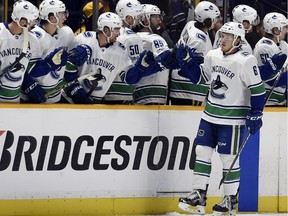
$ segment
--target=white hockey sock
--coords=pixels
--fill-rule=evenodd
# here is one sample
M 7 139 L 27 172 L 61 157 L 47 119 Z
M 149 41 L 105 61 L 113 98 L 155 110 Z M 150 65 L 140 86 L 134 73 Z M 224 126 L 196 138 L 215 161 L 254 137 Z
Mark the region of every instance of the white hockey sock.
M 199 189 L 206 190 L 206 186 L 208 183 L 210 177 L 211 169 L 211 159 L 213 151 L 214 150 L 210 147 L 198 145 L 196 147 L 196 160 L 194 169 L 193 182 L 193 188 L 195 189 Z
M 225 195 L 236 195 L 239 187 L 240 177 L 240 171 L 239 158 L 235 163 L 230 173 L 225 181 L 223 185 Z M 223 164 L 223 173 L 226 173 L 231 165 L 235 157 L 235 155 L 233 155 L 219 154 L 222 162 Z

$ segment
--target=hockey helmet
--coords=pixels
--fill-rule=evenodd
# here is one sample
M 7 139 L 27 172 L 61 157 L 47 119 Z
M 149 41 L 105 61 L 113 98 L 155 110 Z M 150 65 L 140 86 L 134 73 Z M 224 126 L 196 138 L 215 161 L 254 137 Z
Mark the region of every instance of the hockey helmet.
M 203 23 L 205 19 L 206 19 L 210 18 L 212 21 L 212 23 L 215 19 L 216 18 L 220 16 L 220 11 L 218 7 L 214 4 L 208 1 L 200 1 L 196 6 L 194 11 L 195 13 L 195 18 L 198 22 Z
M 137 0 L 121 0 L 117 3 L 115 11 L 119 15 L 122 20 L 125 20 L 127 16 L 130 16 L 134 18 L 135 19 L 140 16 L 143 12 L 142 11 L 142 7 L 141 3 Z
M 31 3 L 25 0 L 20 0 L 13 4 L 13 10 L 11 16 L 12 20 L 19 24 L 19 21 L 23 18 L 27 19 L 27 21 L 29 24 L 39 18 L 39 12 L 36 6 L 35 6 Z
M 44 0 L 39 6 L 39 11 L 40 19 L 47 20 L 48 22 L 49 14 L 53 13 L 52 14 L 56 17 L 58 17 L 58 13 L 60 12 L 64 12 L 66 13 L 66 17 L 68 17 L 68 12 L 65 5 L 62 1 L 58 0 Z
M 241 38 L 241 40 L 245 38 L 245 31 L 243 25 L 241 23 L 233 22 L 229 22 L 225 23 L 220 29 L 219 32 L 222 33 L 222 32 L 224 33 L 228 33 L 234 35 L 234 40 L 238 38 L 239 35 Z
M 101 14 L 98 19 L 97 23 L 98 27 L 99 30 L 103 32 L 105 26 L 107 27 L 112 31 L 116 28 L 121 28 L 122 26 L 122 21 L 120 17 L 116 14 L 111 12 L 106 12 L 102 14 Z
M 273 28 L 279 28 L 277 29 L 281 32 L 282 31 L 282 27 L 286 25 L 285 24 L 282 17 L 282 22 L 281 20 L 282 14 L 277 13 L 273 12 L 266 14 L 263 20 L 263 24 L 265 32 L 271 34 L 273 34 Z
M 148 4 L 142 4 L 143 13 L 144 17 L 148 20 L 150 20 L 150 16 L 153 15 L 161 15 L 161 11 L 160 10 L 156 5 Z
M 232 11 L 233 16 L 233 20 L 234 22 L 243 23 L 243 21 L 248 20 L 250 24 L 254 26 L 258 24 L 259 24 L 259 18 L 257 12 L 254 8 L 250 7 L 251 6 L 240 4 L 242 5 L 237 5 Z

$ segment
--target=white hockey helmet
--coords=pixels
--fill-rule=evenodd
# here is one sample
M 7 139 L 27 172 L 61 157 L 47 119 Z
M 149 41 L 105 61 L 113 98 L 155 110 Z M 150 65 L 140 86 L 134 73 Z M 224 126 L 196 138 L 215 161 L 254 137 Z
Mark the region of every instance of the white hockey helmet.
M 249 21 L 250 25 L 252 25 L 254 26 L 259 24 L 259 18 L 256 10 L 248 5 L 240 4 L 233 8 L 232 13 L 233 17 L 233 21 L 235 22 L 242 23 L 246 20 Z
M 66 18 L 68 15 L 68 11 L 66 11 L 66 7 L 64 3 L 62 1 L 58 0 L 43 0 L 39 6 L 39 11 L 40 19 L 49 21 L 49 14 L 51 14 L 51 13 L 56 17 L 58 17 L 58 13 L 61 12 L 66 12 Z
M 23 18 L 27 19 L 28 24 L 30 25 L 31 23 L 39 18 L 39 13 L 38 8 L 31 3 L 25 0 L 20 0 L 13 4 L 13 10 L 11 16 L 12 20 L 19 24 L 19 21 Z
M 102 14 L 101 14 L 98 19 L 97 23 L 98 27 L 99 30 L 103 32 L 105 26 L 109 28 L 112 32 L 115 28 L 121 28 L 122 26 L 122 21 L 120 17 L 116 14 L 111 12 L 106 12 Z
M 278 13 L 272 12 L 267 14 L 266 14 L 263 20 L 264 31 L 267 33 L 272 34 L 273 34 L 273 28 L 279 28 L 277 29 L 281 32 L 282 31 L 282 27 L 285 26 L 285 21 L 283 21 L 283 17 L 280 15 L 283 15 Z M 281 20 L 282 18 L 282 22 Z
M 160 10 L 156 5 L 148 4 L 142 4 L 143 16 L 148 20 L 150 20 L 150 16 L 153 15 L 161 15 L 161 11 Z
M 119 15 L 122 20 L 125 20 L 127 16 L 130 16 L 134 18 L 135 19 L 140 16 L 143 12 L 141 3 L 137 0 L 119 0 L 116 6 L 115 12 Z
M 194 11 L 195 13 L 195 18 L 198 22 L 203 23 L 205 19 L 206 19 L 210 18 L 212 21 L 212 23 L 215 19 L 216 18 L 220 16 L 220 11 L 218 7 L 215 4 L 208 1 L 200 1 L 196 6 Z
M 245 38 L 245 31 L 243 25 L 241 23 L 233 22 L 228 22 L 224 24 L 219 30 L 220 33 L 228 33 L 234 35 L 234 37 L 235 41 L 238 37 L 239 35 L 241 38 L 241 40 Z

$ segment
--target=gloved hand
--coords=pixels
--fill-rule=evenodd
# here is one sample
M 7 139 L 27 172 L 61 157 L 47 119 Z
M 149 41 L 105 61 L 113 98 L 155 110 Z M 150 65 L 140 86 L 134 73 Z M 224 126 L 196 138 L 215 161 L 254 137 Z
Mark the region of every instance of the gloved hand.
M 170 69 L 176 69 L 180 68 L 180 67 L 176 59 L 176 52 L 168 50 L 167 50 L 163 52 L 155 58 L 156 62 L 161 62 L 161 63 L 165 68 Z
M 44 90 L 38 84 L 38 83 L 33 80 L 29 75 L 25 75 L 25 77 L 21 87 L 22 89 L 28 97 L 29 101 L 27 102 L 34 103 L 45 103 L 47 99 L 46 99 Z
M 252 134 L 254 134 L 261 128 L 263 123 L 262 122 L 262 115 L 263 117 L 262 111 L 259 110 L 257 111 L 250 110 L 247 115 L 246 123 L 246 127 L 248 131 Z
M 155 61 L 153 54 L 151 51 L 148 51 L 144 50 L 140 55 L 138 60 L 136 61 L 135 66 L 137 68 L 141 71 L 141 77 L 148 76 L 162 70 L 162 69 L 159 64 Z
M 62 47 L 58 47 L 60 48 L 57 48 L 45 57 L 45 60 L 51 68 L 53 70 L 59 69 L 58 68 L 66 65 L 68 60 L 68 52 Z
M 187 64 L 189 64 L 190 61 L 197 62 L 195 63 L 200 64 L 204 62 L 204 58 L 193 50 L 194 49 L 189 48 L 189 47 L 182 44 L 177 48 L 176 54 L 176 58 L 178 62 L 178 64 L 182 67 Z
M 92 50 L 90 46 L 83 44 L 81 44 L 74 48 L 69 51 L 69 55 L 68 60 L 70 62 L 76 66 L 79 67 L 83 65 L 87 60 L 88 59 L 90 59 L 92 52 Z
M 275 65 L 277 70 L 280 70 L 283 66 L 284 62 L 285 63 L 287 56 L 286 54 L 277 54 L 273 55 L 271 59 L 274 64 Z
M 79 83 L 73 83 L 64 89 L 65 93 L 66 91 L 67 96 L 69 96 L 75 104 L 91 104 L 93 103 L 93 99 L 88 96 L 85 90 L 81 87 Z

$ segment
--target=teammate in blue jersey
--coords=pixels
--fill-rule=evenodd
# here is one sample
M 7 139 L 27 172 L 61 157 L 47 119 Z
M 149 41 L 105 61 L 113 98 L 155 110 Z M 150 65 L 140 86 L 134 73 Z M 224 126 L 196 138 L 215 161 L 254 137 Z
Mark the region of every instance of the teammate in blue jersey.
M 257 60 L 253 55 L 241 50 L 241 39 L 245 37 L 245 32 L 242 24 L 234 22 L 228 22 L 223 25 L 220 30 L 221 34 L 221 47 L 214 50 L 209 51 L 204 59 L 204 63 L 200 66 L 192 59 L 197 57 L 197 53 L 190 49 L 183 46 L 178 48 L 176 55 L 178 62 L 181 67 L 180 74 L 187 77 L 194 83 L 199 83 L 203 80 L 210 83 L 210 90 L 195 140 L 196 148 L 196 161 L 193 175 L 192 192 L 189 196 L 185 197 L 179 199 L 179 207 L 186 211 L 197 214 L 205 214 L 206 196 L 211 170 L 211 159 L 213 152 L 217 149 L 223 165 L 223 173 L 227 172 L 239 149 L 239 145 L 243 142 L 245 131 L 245 125 L 250 134 L 254 134 L 262 127 L 262 113 L 264 105 L 265 91 L 257 65 Z M 236 215 L 237 202 L 237 196 L 240 179 L 240 165 L 238 159 L 228 177 L 223 183 L 224 195 L 224 199 L 213 207 L 213 215 Z

